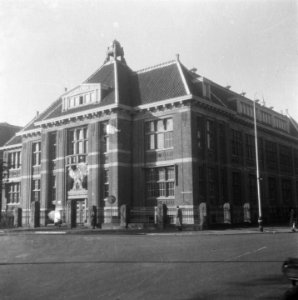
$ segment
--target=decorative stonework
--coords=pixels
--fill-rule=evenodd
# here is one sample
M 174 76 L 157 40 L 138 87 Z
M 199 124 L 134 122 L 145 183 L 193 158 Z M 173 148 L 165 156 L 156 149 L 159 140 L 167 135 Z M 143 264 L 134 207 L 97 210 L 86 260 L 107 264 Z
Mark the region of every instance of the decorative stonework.
M 121 44 L 116 40 L 114 40 L 111 45 L 107 48 L 106 58 L 104 62 L 105 63 L 109 62 L 111 59 L 112 58 L 116 60 L 118 57 L 121 62 L 126 64 L 126 62 L 124 56 L 124 51 L 122 46 L 121 48 Z
M 73 179 L 73 185 L 71 189 L 71 190 L 75 191 L 82 190 L 83 188 L 83 183 L 85 178 L 88 174 L 88 168 L 86 163 L 80 163 L 74 167 L 70 166 L 69 168 L 68 166 L 68 172 L 69 176 Z

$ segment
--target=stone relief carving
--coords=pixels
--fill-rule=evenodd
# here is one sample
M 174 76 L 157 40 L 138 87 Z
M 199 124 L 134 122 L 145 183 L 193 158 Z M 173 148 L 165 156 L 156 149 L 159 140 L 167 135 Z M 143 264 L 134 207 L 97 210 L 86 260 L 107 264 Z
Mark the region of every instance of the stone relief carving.
M 81 163 L 77 165 L 74 168 L 71 166 L 68 167 L 68 171 L 69 175 L 73 180 L 73 185 L 71 189 L 75 191 L 84 189 L 83 185 L 85 178 L 88 174 L 88 168 L 86 163 Z

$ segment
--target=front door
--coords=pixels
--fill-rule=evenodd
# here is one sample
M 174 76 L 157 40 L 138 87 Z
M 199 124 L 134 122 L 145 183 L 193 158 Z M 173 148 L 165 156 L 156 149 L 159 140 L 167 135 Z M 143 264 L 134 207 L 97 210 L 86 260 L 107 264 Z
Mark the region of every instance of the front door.
M 84 226 L 87 222 L 86 202 L 86 199 L 79 199 L 77 200 L 72 200 L 71 205 L 71 227 L 77 227 Z
M 83 225 L 87 222 L 86 209 L 86 201 L 84 200 L 77 200 L 76 203 L 76 226 L 85 226 Z

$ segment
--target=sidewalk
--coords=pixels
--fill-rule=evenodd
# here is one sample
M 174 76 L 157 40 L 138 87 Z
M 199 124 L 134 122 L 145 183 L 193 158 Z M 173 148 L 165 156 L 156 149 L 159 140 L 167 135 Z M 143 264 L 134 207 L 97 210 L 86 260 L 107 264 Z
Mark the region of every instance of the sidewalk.
M 228 235 L 251 234 L 272 234 L 291 233 L 289 227 L 285 226 L 277 226 L 265 227 L 261 233 L 258 227 L 240 228 L 220 229 L 194 230 L 186 229 L 182 231 L 178 231 L 174 228 L 156 229 L 103 229 L 79 228 L 75 228 L 71 229 L 65 226 L 58 227 L 52 226 L 45 227 L 31 228 L 25 227 L 5 229 L 0 229 L 0 235 L 12 235 L 35 234 L 68 234 L 93 235 L 100 234 L 123 235 Z

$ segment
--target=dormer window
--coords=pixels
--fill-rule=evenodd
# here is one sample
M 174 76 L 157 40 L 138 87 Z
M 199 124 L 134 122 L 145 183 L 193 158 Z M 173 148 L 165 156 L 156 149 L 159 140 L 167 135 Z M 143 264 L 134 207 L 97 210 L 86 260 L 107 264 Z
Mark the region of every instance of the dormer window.
M 83 84 L 72 90 L 68 92 L 62 96 L 62 109 L 63 111 L 77 107 L 87 105 L 93 103 L 100 103 L 103 97 L 103 92 L 107 90 L 108 88 L 109 87 L 103 85 L 103 84 L 98 83 L 96 84 Z

